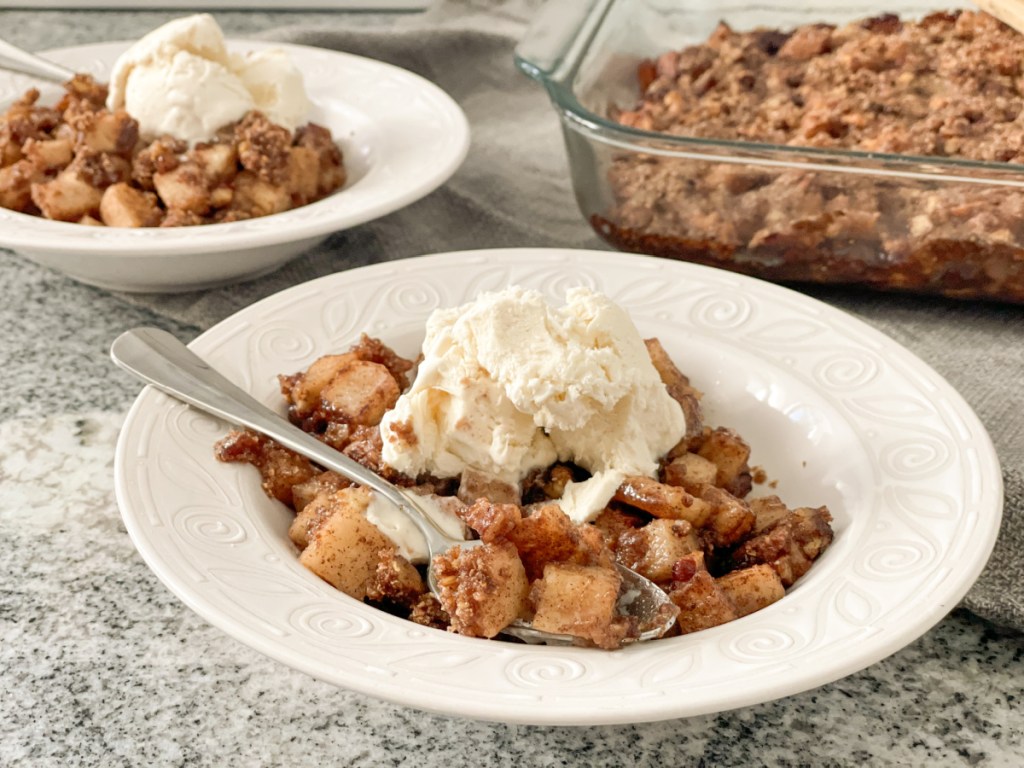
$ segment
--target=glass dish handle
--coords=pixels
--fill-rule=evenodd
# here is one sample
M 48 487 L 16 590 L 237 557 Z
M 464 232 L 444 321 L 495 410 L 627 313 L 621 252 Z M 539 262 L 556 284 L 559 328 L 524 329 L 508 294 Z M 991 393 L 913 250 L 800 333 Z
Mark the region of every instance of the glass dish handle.
M 589 41 L 613 0 L 549 0 L 540 10 L 515 50 L 515 62 L 519 69 L 532 78 L 547 86 L 556 83 L 565 84 L 574 75 Z

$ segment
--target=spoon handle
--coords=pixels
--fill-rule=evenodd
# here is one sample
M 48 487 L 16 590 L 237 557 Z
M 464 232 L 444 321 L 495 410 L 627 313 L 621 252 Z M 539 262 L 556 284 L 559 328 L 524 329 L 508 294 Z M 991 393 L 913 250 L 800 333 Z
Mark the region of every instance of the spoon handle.
M 171 334 L 157 328 L 137 328 L 123 333 L 111 345 L 111 357 L 116 364 L 156 388 L 192 406 L 233 423 L 253 429 L 320 465 L 372 489 L 403 510 L 424 535 L 431 553 L 442 551 L 459 542 L 444 535 L 405 492 L 368 469 L 285 420 L 218 373 Z
M 23 50 L 0 39 L 0 69 L 5 69 L 44 79 L 62 83 L 71 79 L 75 73 L 71 70 L 41 57 Z

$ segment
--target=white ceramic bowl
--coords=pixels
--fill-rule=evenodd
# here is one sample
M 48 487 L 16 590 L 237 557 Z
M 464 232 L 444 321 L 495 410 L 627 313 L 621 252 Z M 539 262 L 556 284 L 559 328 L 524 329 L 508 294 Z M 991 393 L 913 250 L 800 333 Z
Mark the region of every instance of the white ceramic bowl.
M 178 228 L 125 229 L 92 227 L 48 220 L 0 208 L 0 245 L 85 283 L 111 289 L 139 292 L 177 292 L 213 287 L 271 272 L 337 231 L 370 221 L 418 200 L 445 182 L 465 159 L 469 141 L 468 122 L 458 105 L 437 86 L 403 69 L 358 56 L 316 48 L 251 41 L 229 41 L 233 52 L 283 47 L 302 72 L 314 109 L 309 119 L 329 128 L 343 151 L 349 178 L 344 188 L 324 200 L 286 212 L 246 221 Z M 54 50 L 44 56 L 105 82 L 116 57 L 130 44 L 118 42 Z M 33 85 L 41 88 L 43 101 L 59 97 L 59 86 L 41 86 L 20 75 L 0 72 L 0 104 L 8 103 Z
M 434 308 L 453 306 L 514 283 L 537 289 L 560 304 L 568 287 L 581 284 L 604 292 L 628 311 L 643 336 L 656 336 L 703 394 L 707 423 L 734 427 L 752 444 L 752 464 L 763 466 L 776 487 L 761 486 L 757 494 L 775 493 L 792 506 L 827 504 L 834 516 L 835 541 L 815 566 L 776 604 L 723 626 L 614 651 L 525 645 L 463 637 L 413 624 L 347 597 L 302 567 L 286 532 L 294 515 L 264 494 L 253 467 L 217 462 L 212 447 L 230 426 L 147 387 L 132 407 L 120 435 L 115 460 L 116 493 L 127 530 L 148 566 L 192 609 L 239 641 L 315 677 L 391 701 L 451 715 L 545 725 L 628 723 L 712 713 L 793 694 L 860 670 L 917 638 L 953 608 L 979 574 L 993 546 L 1001 520 L 1002 490 L 998 460 L 982 424 L 951 386 L 909 351 L 851 316 L 800 294 L 744 276 L 680 262 L 608 252 L 526 248 L 453 253 L 379 264 L 327 276 L 278 293 L 217 324 L 190 345 L 197 353 L 259 400 L 283 412 L 277 373 L 300 371 L 321 354 L 346 349 L 364 330 L 411 357 L 422 343 L 425 320 Z

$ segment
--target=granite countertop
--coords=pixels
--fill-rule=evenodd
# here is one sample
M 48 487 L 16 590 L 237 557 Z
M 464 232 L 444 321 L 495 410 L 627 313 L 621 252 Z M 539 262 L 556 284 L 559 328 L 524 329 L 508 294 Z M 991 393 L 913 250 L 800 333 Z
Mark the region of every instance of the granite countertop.
M 861 672 L 793 697 L 721 714 L 648 724 L 578 728 L 492 724 L 427 714 L 333 687 L 271 661 L 209 625 L 168 592 L 136 554 L 118 514 L 113 487 L 113 453 L 119 427 L 140 387 L 108 362 L 109 343 L 123 328 L 156 324 L 187 340 L 204 330 L 125 296 L 86 286 L 0 250 L 0 282 L 7 290 L 0 308 L 0 351 L 5 383 L 0 413 L 0 766 L 419 765 L 659 765 L 961 765 L 1016 766 L 1024 764 L 1024 730 L 1020 713 L 1024 694 L 1024 637 L 957 609 L 921 638 Z M 34 49 L 137 36 L 179 13 L 171 12 L 52 12 L 0 10 L 1 35 L 15 44 Z M 297 22 L 341 27 L 386 21 L 382 15 L 253 12 L 217 14 L 229 35 L 257 35 Z

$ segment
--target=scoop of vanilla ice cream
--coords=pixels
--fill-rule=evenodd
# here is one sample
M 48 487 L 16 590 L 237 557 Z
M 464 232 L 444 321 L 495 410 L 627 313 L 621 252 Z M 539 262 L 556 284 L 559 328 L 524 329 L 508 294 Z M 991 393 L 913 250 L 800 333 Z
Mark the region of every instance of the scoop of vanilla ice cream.
M 675 445 L 686 428 L 681 407 L 669 394 L 650 358 L 643 340 L 626 312 L 604 296 L 584 289 L 574 289 L 567 294 L 567 304 L 563 312 L 570 330 L 570 355 L 560 374 L 543 370 L 527 371 L 530 377 L 548 377 L 555 392 L 559 385 L 559 374 L 565 378 L 562 387 L 576 396 L 568 398 L 584 406 L 573 416 L 540 425 L 547 427 L 561 459 L 574 461 L 594 473 L 615 470 L 628 474 L 652 475 L 656 471 L 658 458 Z M 538 403 L 538 412 L 544 413 L 543 403 Z M 568 381 L 576 381 L 575 391 Z
M 583 426 L 597 413 L 607 412 L 632 389 L 637 367 L 649 361 L 643 344 L 626 313 L 605 297 L 583 289 L 573 289 L 566 295 L 567 305 L 559 310 L 551 310 L 539 293 L 519 290 L 507 292 L 466 311 L 466 322 L 471 325 L 479 362 L 505 391 L 518 409 L 532 415 L 537 426 L 547 429 L 572 430 Z
M 558 460 L 575 462 L 595 475 L 591 480 L 571 485 L 561 503 L 576 521 L 591 519 L 608 501 L 625 474 L 653 475 L 659 458 L 677 443 L 686 428 L 682 410 L 667 392 L 646 351 L 642 338 L 624 310 L 602 295 L 579 287 L 568 292 L 564 308 L 552 309 L 538 292 L 515 287 L 497 293 L 483 294 L 475 302 L 454 309 L 435 312 L 428 322 L 422 360 L 415 383 L 381 422 L 384 461 L 410 476 L 424 472 L 450 478 L 469 466 L 512 482 L 519 482 L 530 471 Z
M 211 138 L 220 127 L 238 120 L 254 107 L 252 96 L 239 79 L 220 63 L 199 57 L 186 51 L 178 51 L 168 62 L 157 66 L 143 66 L 135 68 L 127 81 L 125 91 L 126 110 L 138 121 L 140 133 L 147 136 L 170 135 L 191 143 Z
M 305 122 L 311 108 L 311 104 L 304 87 L 302 74 L 283 49 L 274 48 L 231 57 L 232 68 L 252 97 L 255 108 L 263 112 L 270 121 L 293 131 Z
M 414 383 L 382 420 L 383 458 L 387 464 L 412 477 L 426 472 L 441 478 L 457 476 L 467 467 L 473 467 L 508 482 L 517 483 L 526 472 L 553 463 L 557 457 L 553 444 L 536 426 L 530 414 L 519 410 L 478 361 L 471 326 L 461 315 L 463 308 L 435 311 L 428 320 L 421 362 Z M 410 439 L 407 424 L 415 437 Z
M 128 80 L 136 68 L 170 62 L 179 51 L 185 51 L 199 58 L 218 63 L 226 67 L 229 61 L 222 31 L 211 14 L 196 14 L 169 22 L 143 36 L 116 60 L 109 83 L 108 107 L 114 109 L 124 106 Z
M 221 29 L 210 14 L 198 14 L 169 22 L 144 36 L 117 59 L 111 75 L 107 105 L 111 109 L 123 108 L 139 122 L 140 134 L 150 137 L 167 134 L 192 144 L 212 138 L 218 129 L 241 118 L 252 109 L 262 110 L 271 121 L 293 130 L 305 121 L 310 105 L 300 73 L 282 49 L 272 49 L 247 55 L 229 55 Z

